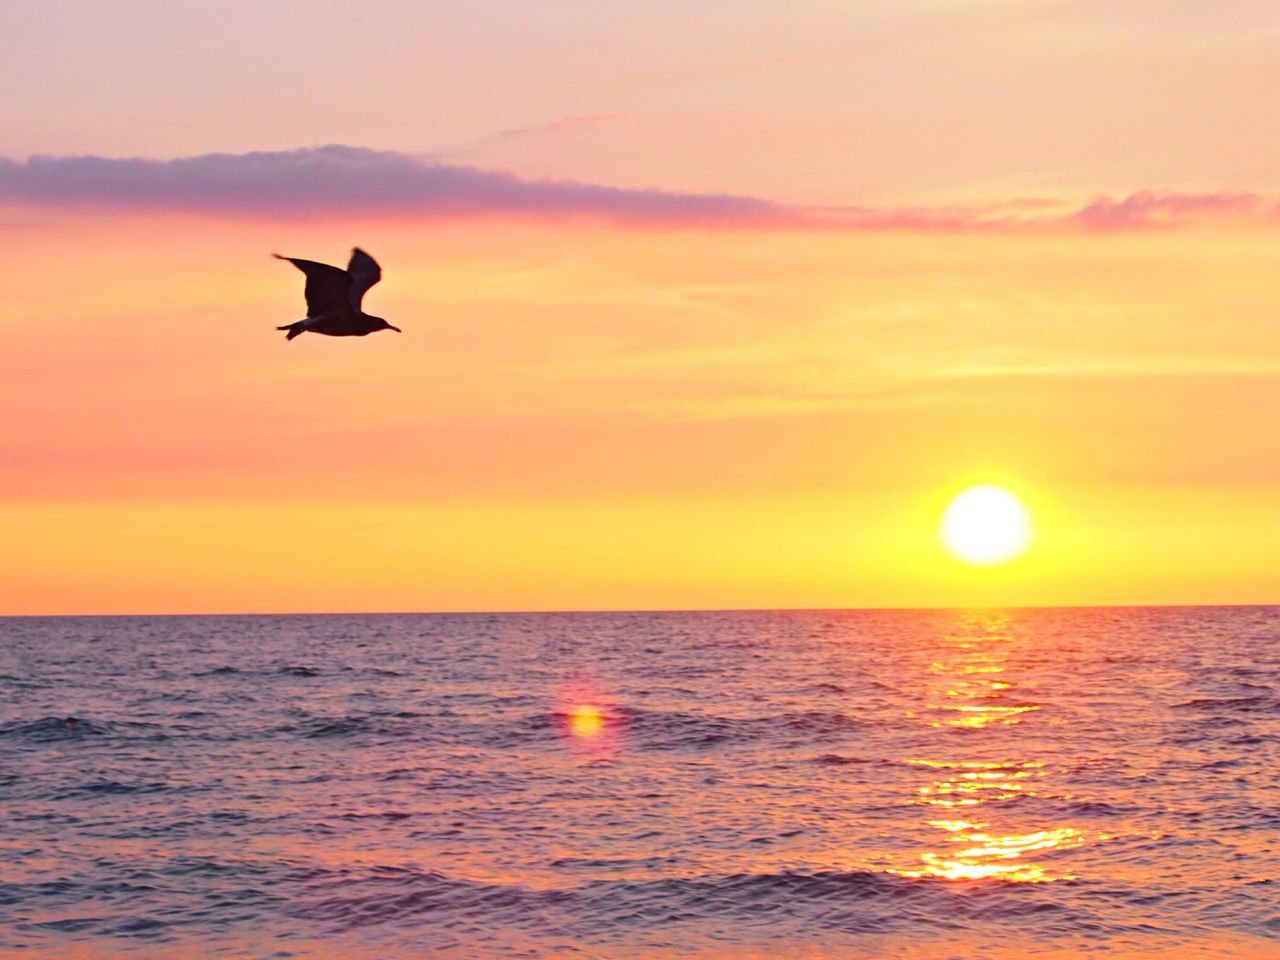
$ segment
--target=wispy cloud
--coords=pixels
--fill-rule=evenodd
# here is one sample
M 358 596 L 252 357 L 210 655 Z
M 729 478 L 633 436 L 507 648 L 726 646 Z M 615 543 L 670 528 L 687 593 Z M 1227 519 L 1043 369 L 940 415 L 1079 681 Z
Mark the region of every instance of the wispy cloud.
M 620 119 L 620 113 L 597 113 L 560 117 L 538 124 L 501 130 L 492 136 L 505 139 L 520 139 L 573 133 L 613 123 Z
M 1100 197 L 1074 206 L 1056 200 L 1019 198 L 985 205 L 906 207 L 796 207 L 753 196 L 614 187 L 577 181 L 524 179 L 508 172 L 444 163 L 391 151 L 333 145 L 284 151 L 205 155 L 165 160 L 87 156 L 38 156 L 22 161 L 0 157 L 0 203 L 63 206 L 182 209 L 214 213 L 292 215 L 363 212 L 428 218 L 499 216 L 592 218 L 626 225 L 744 229 L 807 229 L 849 231 L 988 232 L 1053 230 L 1098 231 L 1172 228 L 1205 221 L 1280 224 L 1280 209 L 1275 200 L 1253 193 L 1196 193 L 1141 191 L 1120 198 Z M 505 131 L 504 136 L 529 136 L 608 121 L 607 114 L 562 118 L 544 125 Z
M 1141 191 L 1119 199 L 1104 197 L 1092 201 L 1075 213 L 1073 219 L 1086 227 L 1105 229 L 1141 228 L 1178 226 L 1192 221 L 1209 220 L 1277 220 L 1277 204 L 1253 193 L 1223 193 L 1191 194 L 1172 192 Z
M 884 208 L 840 207 L 806 211 L 832 225 L 841 225 L 849 229 L 964 232 L 989 231 L 1081 230 L 1085 231 L 1150 230 L 1181 227 L 1206 222 L 1280 224 L 1280 203 L 1256 193 L 1194 193 L 1143 190 L 1119 198 L 1100 196 L 1076 205 L 1043 198 L 1023 198 L 980 205 Z

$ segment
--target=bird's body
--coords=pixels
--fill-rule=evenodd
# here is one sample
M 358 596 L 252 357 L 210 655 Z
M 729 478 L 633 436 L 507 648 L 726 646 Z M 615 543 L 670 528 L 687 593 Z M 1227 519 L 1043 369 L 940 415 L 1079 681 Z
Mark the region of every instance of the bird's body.
M 382 319 L 362 312 L 361 301 L 366 291 L 381 279 L 381 271 L 376 261 L 361 249 L 355 247 L 346 270 L 325 264 L 273 254 L 276 258 L 290 261 L 306 275 L 305 297 L 308 315 L 302 320 L 276 328 L 288 332 L 286 339 L 291 340 L 305 331 L 332 336 L 363 336 L 382 329 L 401 330 Z

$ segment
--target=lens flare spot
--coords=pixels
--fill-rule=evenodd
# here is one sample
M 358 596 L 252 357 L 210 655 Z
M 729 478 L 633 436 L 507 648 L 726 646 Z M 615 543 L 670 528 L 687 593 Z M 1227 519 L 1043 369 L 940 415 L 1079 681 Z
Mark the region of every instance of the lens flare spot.
M 585 739 L 591 739 L 600 735 L 604 727 L 604 719 L 598 707 L 590 704 L 579 704 L 572 708 L 569 715 L 569 729 L 574 736 Z

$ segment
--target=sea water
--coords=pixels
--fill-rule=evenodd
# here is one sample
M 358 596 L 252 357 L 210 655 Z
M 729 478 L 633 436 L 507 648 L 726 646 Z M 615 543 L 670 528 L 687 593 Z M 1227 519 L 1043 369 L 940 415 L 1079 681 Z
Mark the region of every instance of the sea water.
M 15 618 L 0 620 L 0 955 L 25 957 L 590 958 L 1280 957 L 1280 608 L 1121 608 L 993 611 L 844 611 L 573 614 Z

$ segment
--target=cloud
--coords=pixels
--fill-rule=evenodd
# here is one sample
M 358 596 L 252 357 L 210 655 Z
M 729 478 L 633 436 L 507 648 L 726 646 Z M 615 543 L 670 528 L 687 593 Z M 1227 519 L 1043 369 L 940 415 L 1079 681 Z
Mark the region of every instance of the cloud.
M 1068 205 L 1061 201 L 1039 198 L 1022 198 L 983 205 L 887 208 L 842 207 L 808 211 L 812 215 L 819 213 L 831 224 L 843 224 L 847 229 L 968 232 L 1149 230 L 1180 227 L 1205 222 L 1280 224 L 1280 204 L 1256 193 L 1187 193 L 1143 190 L 1118 198 L 1100 196 L 1082 205 Z
M 494 137 L 506 139 L 520 139 L 565 134 L 593 128 L 616 122 L 622 116 L 617 113 L 595 113 L 597 114 L 576 115 L 561 117 L 539 124 L 502 130 L 495 133 Z
M 886 207 L 799 207 L 743 195 L 621 188 L 569 180 L 532 180 L 506 172 L 435 161 L 397 152 L 331 145 L 286 151 L 204 155 L 166 160 L 85 156 L 38 156 L 22 161 L 0 157 L 0 203 L 138 209 L 177 209 L 216 213 L 287 216 L 370 213 L 429 218 L 512 216 L 539 218 L 588 218 L 635 226 L 856 231 L 976 232 L 1144 230 L 1175 227 L 1208 221 L 1280 224 L 1277 202 L 1254 193 L 1192 193 L 1141 191 L 1116 199 L 1101 196 L 1081 206 L 1048 199 L 1020 198 L 979 206 Z M 563 118 L 541 126 L 506 131 L 505 136 L 533 136 L 608 121 L 605 115 Z
M 1100 229 L 1171 227 L 1202 220 L 1277 220 L 1277 205 L 1256 194 L 1239 192 L 1234 193 L 1187 194 L 1171 192 L 1141 191 L 1117 200 L 1106 197 L 1096 199 L 1074 213 L 1073 219 L 1085 227 Z
M 168 160 L 35 156 L 24 162 L 0 157 L 0 201 L 61 206 L 85 205 L 136 208 L 174 208 L 213 212 L 295 214 L 357 211 L 447 217 L 484 215 L 581 216 L 633 224 L 696 226 L 776 224 L 796 219 L 796 212 L 766 200 L 726 194 L 672 192 L 653 189 L 625 189 L 566 180 L 526 180 L 509 173 L 427 161 L 401 153 L 334 145 L 285 151 L 206 155 Z

